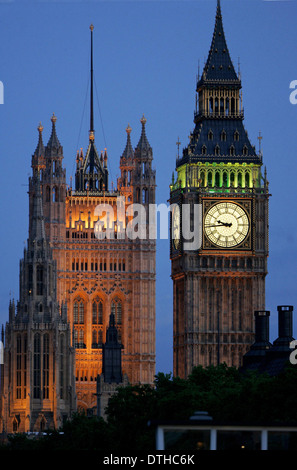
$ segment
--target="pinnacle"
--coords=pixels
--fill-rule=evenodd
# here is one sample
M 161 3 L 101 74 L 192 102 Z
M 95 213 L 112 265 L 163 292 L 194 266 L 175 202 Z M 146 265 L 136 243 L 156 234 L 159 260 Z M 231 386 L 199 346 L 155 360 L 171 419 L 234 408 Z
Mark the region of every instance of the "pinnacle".
M 44 147 L 42 135 L 43 127 L 40 122 L 38 127 L 37 129 L 39 133 L 39 137 L 37 146 L 35 151 L 34 154 L 39 157 L 40 156 L 44 156 Z
M 142 150 L 149 149 L 150 147 L 150 145 L 146 136 L 145 127 L 147 121 L 143 114 L 143 116 L 140 120 L 140 121 L 142 125 L 142 131 L 140 139 L 137 145 L 137 149 Z
M 225 36 L 223 25 L 220 1 L 218 0 L 217 7 L 215 25 L 212 41 L 208 57 L 203 72 L 200 83 L 209 82 L 236 82 L 241 83 L 235 71 L 229 52 Z
M 130 157 L 133 158 L 134 153 L 131 141 L 131 132 L 132 130 L 129 124 L 128 125 L 126 129 L 127 135 L 127 141 L 125 149 L 122 155 L 122 158 L 126 158 L 126 159 Z
M 57 119 L 54 113 L 53 114 L 51 118 L 52 124 L 52 130 L 50 138 L 47 145 L 48 148 L 53 148 L 57 149 L 61 147 L 61 145 L 58 139 L 56 132 L 56 123 Z

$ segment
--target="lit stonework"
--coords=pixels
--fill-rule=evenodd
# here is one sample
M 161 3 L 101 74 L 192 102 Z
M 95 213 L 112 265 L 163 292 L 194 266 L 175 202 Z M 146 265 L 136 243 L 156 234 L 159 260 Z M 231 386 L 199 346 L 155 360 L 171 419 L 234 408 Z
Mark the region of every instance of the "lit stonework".
M 116 220 L 119 196 L 124 202 L 124 213 L 131 203 L 141 203 L 147 210 L 149 205 L 155 203 L 155 171 L 152 167 L 153 156 L 151 147 L 146 136 L 146 120 L 143 115 L 141 122 L 142 127 L 140 139 L 135 149 L 131 145 L 131 127 L 127 126 L 127 143 L 120 160 L 120 169 L 121 175 L 117 182 L 117 187 L 110 189 L 107 149 L 98 152 L 95 141 L 93 109 L 93 59 L 91 61 L 91 90 L 89 143 L 85 152 L 81 149 L 77 152 L 74 188 L 70 185 L 66 191 L 66 174 L 62 166 L 63 150 L 56 133 L 56 118 L 52 120 L 52 133 L 46 149 L 46 167 L 43 172 L 42 187 L 46 234 L 52 245 L 58 273 L 57 295 L 60 302 L 67 302 L 69 322 L 73 331 L 73 346 L 75 347 L 76 369 L 75 373 L 78 408 L 95 411 L 96 405 L 96 377 L 102 373 L 102 346 L 104 342 L 110 314 L 113 313 L 123 347 L 122 358 L 123 375 L 127 375 L 130 383 L 153 383 L 155 371 L 155 240 L 132 240 L 127 236 L 101 240 L 96 237 L 94 229 L 99 218 L 96 214 L 96 207 L 101 204 L 109 204 L 114 210 L 114 216 Z M 93 28 L 91 28 L 91 59 L 93 46 Z
M 20 293 L 18 302 L 11 301 L 9 307 L 9 319 L 5 328 L 4 366 L 1 377 L 1 407 L 0 420 L 1 432 L 9 433 L 16 432 L 37 432 L 60 427 L 65 419 L 69 419 L 76 408 L 76 401 L 74 371 L 74 349 L 71 345 L 71 331 L 67 316 L 67 306 L 64 302 L 59 304 L 57 300 L 57 269 L 50 245 L 45 235 L 44 221 L 38 164 L 38 160 L 44 155 L 41 138 L 33 158 L 33 175 L 29 181 L 31 199 L 30 212 L 30 228 L 27 246 L 20 264 Z
M 114 188 L 110 188 L 107 149 L 98 152 L 96 147 L 93 112 L 93 29 L 91 25 L 91 89 L 89 143 L 85 152 L 81 149 L 77 152 L 74 184 L 66 185 L 66 171 L 63 167 L 63 149 L 56 132 L 57 118 L 53 113 L 51 120 L 51 132 L 47 145 L 43 144 L 43 125 L 38 126 L 38 144 L 32 158 L 32 176 L 29 180 L 29 238 L 30 244 L 25 261 L 32 261 L 30 270 L 22 269 L 20 275 L 21 296 L 16 312 L 13 301 L 10 305 L 10 316 L 5 332 L 5 364 L 0 370 L 0 427 L 8 432 L 35 430 L 57 427 L 78 408 L 95 415 L 97 406 L 96 386 L 97 378 L 104 382 L 102 367 L 102 350 L 111 313 L 114 319 L 120 342 L 123 346 L 121 354 L 123 383 L 153 383 L 155 375 L 155 265 L 156 247 L 155 240 L 131 238 L 125 233 L 121 236 L 131 216 L 116 226 L 114 238 L 98 239 L 94 230 L 100 216 L 95 212 L 100 204 L 109 204 L 114 210 L 114 220 L 117 220 L 119 206 L 124 213 L 131 204 L 140 203 L 148 211 L 149 204 L 155 204 L 155 171 L 152 166 L 153 152 L 146 135 L 146 118 L 141 117 L 141 134 L 135 149 L 131 142 L 131 127 L 127 126 L 127 143 L 119 162 L 120 176 Z M 36 222 L 36 180 L 41 191 L 38 199 L 42 216 L 42 243 L 47 247 L 42 256 L 45 269 L 41 270 L 36 260 L 30 260 L 34 249 L 41 255 L 35 240 Z M 42 300 L 38 291 L 42 285 L 44 290 Z M 37 378 L 36 360 L 40 365 Z M 109 389 L 114 389 L 113 384 L 108 384 Z M 36 400 L 32 391 L 36 388 Z
M 152 151 L 145 134 L 145 123 L 142 121 L 142 133 L 135 151 L 131 146 L 130 131 L 127 135 L 127 144 L 120 161 L 121 176 L 118 181 L 118 189 L 113 191 L 93 188 L 89 190 L 87 184 L 83 188 L 80 183 L 86 179 L 86 173 L 80 178 L 80 171 L 88 166 L 86 160 L 90 154 L 90 148 L 84 156 L 81 151 L 77 160 L 76 189 L 69 188 L 64 194 L 65 180 L 58 176 L 64 172 L 57 162 L 58 174 L 55 178 L 49 170 L 45 170 L 43 181 L 44 211 L 48 216 L 45 221 L 47 233 L 51 241 L 58 268 L 58 299 L 67 302 L 69 320 L 73 333 L 76 361 L 76 386 L 79 408 L 92 409 L 96 407 L 96 398 L 95 394 L 97 375 L 102 373 L 102 350 L 110 313 L 115 313 L 116 324 L 124 347 L 122 358 L 123 373 L 127 375 L 130 383 L 153 383 L 155 371 L 155 240 L 132 240 L 127 237 L 101 240 L 96 238 L 95 227 L 98 218 L 95 214 L 97 205 L 108 204 L 114 209 L 114 217 L 116 222 L 119 197 L 124 201 L 124 213 L 132 202 L 143 203 L 147 209 L 149 203 L 155 203 L 155 173 L 151 166 L 152 160 Z M 51 198 L 45 198 L 49 191 L 52 195 L 54 187 L 63 197 L 56 202 Z M 103 162 L 101 167 L 104 171 L 107 152 L 102 153 L 100 159 L 95 148 L 95 160 Z M 49 169 L 55 162 L 47 160 Z

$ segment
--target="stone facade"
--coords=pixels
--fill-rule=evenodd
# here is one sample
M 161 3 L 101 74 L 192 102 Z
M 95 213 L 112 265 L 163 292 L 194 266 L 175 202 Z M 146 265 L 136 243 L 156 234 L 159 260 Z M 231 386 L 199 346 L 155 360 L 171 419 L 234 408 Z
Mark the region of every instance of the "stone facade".
M 116 190 L 88 188 L 87 182 L 84 189 L 79 183 L 87 178 L 77 178 L 75 188 L 69 187 L 64 193 L 65 181 L 60 156 L 62 151 L 60 145 L 46 162 L 42 182 L 43 204 L 45 215 L 45 229 L 53 248 L 53 255 L 56 260 L 58 273 L 57 294 L 59 301 L 67 302 L 69 323 L 74 332 L 74 342 L 76 361 L 76 386 L 79 409 L 92 409 L 95 413 L 96 403 L 96 383 L 97 375 L 102 373 L 102 345 L 105 341 L 106 329 L 108 325 L 110 313 L 114 313 L 116 324 L 123 347 L 122 361 L 123 373 L 128 375 L 130 383 L 153 383 L 155 371 L 155 240 L 145 239 L 130 239 L 125 229 L 131 218 L 128 214 L 128 207 L 134 203 L 141 203 L 148 213 L 148 205 L 155 202 L 155 172 L 152 168 L 152 150 L 148 142 L 145 131 L 146 120 L 141 118 L 142 130 L 139 142 L 135 150 L 132 148 L 130 135 L 131 129 L 127 127 L 127 145 L 120 159 L 120 169 L 121 173 Z M 98 208 L 107 205 L 112 212 L 111 222 L 116 228 L 113 237 L 98 238 L 96 234 L 96 225 L 99 220 Z M 88 167 L 87 159 L 90 154 L 89 148 L 84 156 L 80 151 L 77 157 L 77 173 L 84 173 Z M 95 148 L 98 162 L 107 162 L 107 152 L 102 153 L 100 158 Z M 55 122 L 53 122 L 53 134 L 56 135 Z M 61 194 L 59 198 L 55 202 L 55 194 Z M 55 164 L 56 174 L 51 170 Z
M 174 295 L 174 375 L 187 378 L 195 365 L 209 366 L 224 362 L 228 365 L 238 367 L 242 364 L 242 358 L 254 340 L 254 310 L 265 310 L 265 279 L 267 272 L 268 242 L 268 186 L 266 171 L 262 171 L 262 153 L 257 154 L 248 137 L 243 125 L 243 111 L 241 99 L 241 81 L 234 69 L 224 35 L 220 2 L 218 1 L 214 33 L 208 58 L 203 71 L 197 82 L 197 97 L 194 118 L 195 127 L 190 136 L 190 142 L 176 162 L 177 177 L 173 179 L 170 189 L 170 202 L 178 208 L 172 216 L 171 260 Z M 190 207 L 188 221 L 191 232 L 199 225 L 199 246 L 193 249 L 186 247 L 183 235 L 183 214 L 186 206 Z
M 29 180 L 29 239 L 20 273 L 20 299 L 15 313 L 14 300 L 10 306 L 10 315 L 5 334 L 5 364 L 0 379 L 2 428 L 9 431 L 41 429 L 59 425 L 74 409 L 83 410 L 89 415 L 96 414 L 97 403 L 96 392 L 97 377 L 102 374 L 102 348 L 106 338 L 106 330 L 112 313 L 122 346 L 122 374 L 131 383 L 153 383 L 155 374 L 155 311 L 156 241 L 140 235 L 139 229 L 147 226 L 149 205 L 155 203 L 155 171 L 152 166 L 153 152 L 146 135 L 146 118 L 141 118 L 141 133 L 137 146 L 133 149 L 131 141 L 131 127 L 127 126 L 127 142 L 119 162 L 120 176 L 115 187 L 109 188 L 108 156 L 106 148 L 99 154 L 96 147 L 93 112 L 93 27 L 91 26 L 91 94 L 89 143 L 85 152 L 77 151 L 75 181 L 66 184 L 66 170 L 63 166 L 63 149 L 56 132 L 56 115 L 51 116 L 52 127 L 47 146 L 43 142 L 43 126 L 38 127 L 38 144 L 32 158 L 32 176 Z M 144 209 L 145 217 L 137 225 L 133 225 L 134 216 L 133 207 L 137 203 Z M 109 221 L 99 209 L 108 205 Z M 38 216 L 36 216 L 36 190 L 38 194 Z M 130 223 L 135 230 L 127 232 Z
M 27 247 L 20 265 L 20 296 L 16 307 L 13 299 L 9 306 L 9 319 L 5 328 L 4 365 L 2 378 L 1 411 L 1 430 L 7 433 L 18 432 L 38 432 L 48 429 L 59 428 L 65 419 L 69 418 L 76 409 L 76 402 L 74 372 L 74 350 L 72 346 L 70 326 L 67 319 L 67 307 L 65 303 L 59 305 L 56 294 L 57 272 L 50 245 L 45 235 L 39 175 L 40 168 L 35 167 L 30 183 L 32 201 L 30 217 L 31 223 Z

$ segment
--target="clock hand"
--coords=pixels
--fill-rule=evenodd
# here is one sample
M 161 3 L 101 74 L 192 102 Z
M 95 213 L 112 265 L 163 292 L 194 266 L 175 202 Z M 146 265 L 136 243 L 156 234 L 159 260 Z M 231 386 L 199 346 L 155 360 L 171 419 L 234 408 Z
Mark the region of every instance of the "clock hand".
M 206 225 L 204 226 L 210 228 L 215 227 L 225 227 L 225 224 L 217 224 L 215 225 Z
M 218 220 L 218 223 L 223 225 L 227 227 L 231 227 L 232 225 L 232 223 L 225 223 Z
M 221 222 L 219 224 L 211 225 L 204 225 L 207 227 L 231 227 L 232 225 L 232 223 L 224 223 L 219 221 L 217 222 Z

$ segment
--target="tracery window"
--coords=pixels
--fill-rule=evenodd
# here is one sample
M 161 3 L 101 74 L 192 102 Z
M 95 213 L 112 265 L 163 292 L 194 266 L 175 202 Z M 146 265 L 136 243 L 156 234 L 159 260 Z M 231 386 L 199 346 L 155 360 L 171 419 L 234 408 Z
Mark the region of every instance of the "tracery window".
M 84 312 L 85 308 L 83 300 L 79 297 L 74 301 L 73 310 L 73 320 L 75 324 L 84 324 Z
M 116 298 L 112 301 L 111 306 L 111 313 L 114 314 L 115 321 L 116 325 L 121 325 L 122 323 L 122 304 L 120 300 L 121 299 Z
M 102 325 L 103 323 L 103 304 L 101 299 L 97 298 L 95 299 L 94 300 L 92 306 L 92 321 L 93 325 Z

